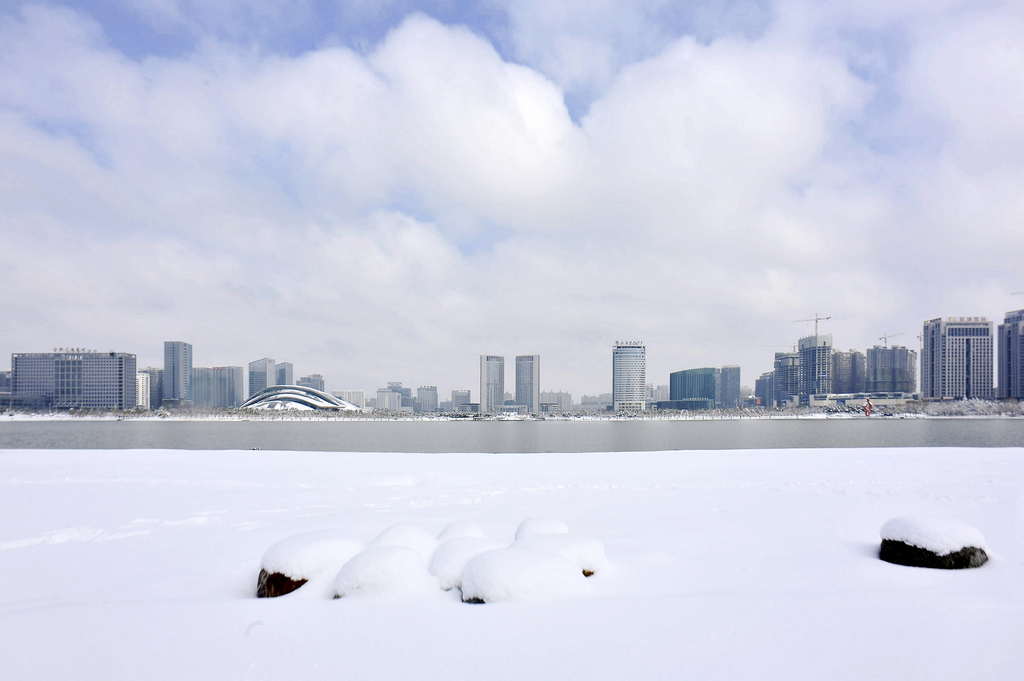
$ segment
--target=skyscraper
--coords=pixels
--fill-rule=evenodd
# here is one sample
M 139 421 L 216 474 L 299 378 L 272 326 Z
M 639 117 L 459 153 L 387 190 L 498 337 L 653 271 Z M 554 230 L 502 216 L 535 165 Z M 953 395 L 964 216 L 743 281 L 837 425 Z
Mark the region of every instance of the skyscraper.
M 923 327 L 923 343 L 921 359 L 921 396 L 927 400 L 952 399 L 994 399 L 993 365 L 994 353 L 993 324 L 984 317 L 949 317 L 945 321 L 940 318 L 926 321 Z
M 365 391 L 363 390 L 336 390 L 331 393 L 332 395 L 361 409 L 366 406 Z
M 276 381 L 275 385 L 296 385 L 293 376 L 293 364 L 289 362 L 282 362 L 275 365 L 276 377 Z
M 526 407 L 528 413 L 538 413 L 540 409 L 540 356 L 536 355 L 516 356 L 516 388 L 515 403 Z
M 451 395 L 451 410 L 454 412 L 459 412 L 462 405 L 467 405 L 471 403 L 471 390 L 452 390 Z
M 802 396 L 832 393 L 832 335 L 827 335 L 814 335 L 801 338 L 798 342 L 800 360 L 799 373 L 799 394 Z
M 735 408 L 740 399 L 741 385 L 740 367 L 733 365 L 722 366 L 720 373 L 720 406 L 724 408 Z
M 136 402 L 135 406 L 149 409 L 151 400 L 150 393 L 150 375 L 145 372 L 136 372 Z
M 775 352 L 771 399 L 772 403 L 765 406 L 772 406 L 783 407 L 798 401 L 800 389 L 800 354 L 796 352 Z
M 248 396 L 251 397 L 265 389 L 276 384 L 277 373 L 275 360 L 272 358 L 264 358 L 249 363 L 248 368 L 248 385 L 249 391 Z
M 239 366 L 204 368 L 198 367 L 193 369 L 193 404 L 198 407 L 215 408 L 227 408 L 238 407 L 245 401 L 244 392 L 243 368 Z
M 147 367 L 141 371 L 149 376 L 149 408 L 153 410 L 159 409 L 162 405 L 163 383 L 163 377 L 164 369 L 157 367 Z
M 865 390 L 870 393 L 884 393 L 893 392 L 914 393 L 917 388 L 917 352 L 901 346 L 882 347 L 877 345 L 867 350 L 866 359 L 866 385 Z
M 642 341 L 627 341 L 625 342 L 616 342 L 613 347 L 612 388 L 612 403 L 614 411 L 643 411 L 646 406 L 646 348 Z
M 832 388 L 831 392 L 841 394 L 861 393 L 866 391 L 866 363 L 865 354 L 851 348 L 848 352 L 834 351 L 832 355 Z
M 999 395 L 1000 399 L 1015 398 L 1019 400 L 1024 399 L 1024 355 L 1024 309 L 1006 313 L 1003 324 L 998 326 L 998 381 Z
M 480 355 L 480 413 L 492 413 L 501 411 L 504 403 L 504 360 L 503 356 Z
M 191 344 L 180 341 L 165 341 L 164 348 L 163 406 L 183 406 L 192 404 L 192 373 L 193 349 Z
M 319 374 L 311 374 L 311 375 L 299 378 L 297 382 L 298 386 L 308 387 L 325 393 L 325 382 L 323 376 Z
M 438 408 L 438 396 L 436 386 L 419 386 L 417 390 L 416 402 L 421 413 L 429 413 L 436 412 Z
M 666 407 L 675 409 L 698 410 L 705 409 L 709 410 L 714 408 L 716 404 L 716 386 L 718 381 L 715 368 L 707 367 L 678 371 L 670 374 L 670 400 Z

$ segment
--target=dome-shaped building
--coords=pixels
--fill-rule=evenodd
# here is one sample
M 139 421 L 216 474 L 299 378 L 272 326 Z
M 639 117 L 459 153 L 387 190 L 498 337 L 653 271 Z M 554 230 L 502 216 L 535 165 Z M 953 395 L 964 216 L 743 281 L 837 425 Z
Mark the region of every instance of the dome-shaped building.
M 252 396 L 242 404 L 240 408 L 346 411 L 360 411 L 358 407 L 319 390 L 303 386 L 291 385 L 279 385 L 268 387 Z

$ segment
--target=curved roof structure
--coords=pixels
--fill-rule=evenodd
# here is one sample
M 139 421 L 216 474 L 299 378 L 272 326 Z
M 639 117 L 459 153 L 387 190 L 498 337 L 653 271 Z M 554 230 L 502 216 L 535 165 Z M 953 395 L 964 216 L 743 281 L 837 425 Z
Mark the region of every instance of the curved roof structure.
M 319 390 L 307 387 L 294 385 L 281 385 L 269 387 L 252 396 L 242 404 L 240 408 L 271 409 L 328 410 L 333 411 L 359 411 L 358 407 Z

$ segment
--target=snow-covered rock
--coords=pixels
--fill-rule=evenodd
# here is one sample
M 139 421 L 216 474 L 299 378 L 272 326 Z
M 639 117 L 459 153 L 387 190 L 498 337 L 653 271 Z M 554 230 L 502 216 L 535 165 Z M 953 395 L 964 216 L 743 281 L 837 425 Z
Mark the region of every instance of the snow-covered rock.
M 568 525 L 563 521 L 547 518 L 531 518 L 522 522 L 516 531 L 515 538 L 517 540 L 527 536 L 539 534 L 568 534 L 569 530 Z
M 953 521 L 913 516 L 901 516 L 890 520 L 883 525 L 880 534 L 882 540 L 880 558 L 887 562 L 909 566 L 954 569 L 979 567 L 988 561 L 986 541 L 980 531 L 969 525 Z
M 566 534 L 534 534 L 517 539 L 510 548 L 528 550 L 560 556 L 576 563 L 584 576 L 588 576 L 601 571 L 608 565 L 603 544 L 596 539 Z
M 355 556 L 340 569 L 334 583 L 334 592 L 336 597 L 370 596 L 409 596 L 439 593 L 437 580 L 427 572 L 425 561 L 420 553 L 412 548 L 397 546 L 384 546 L 367 550 Z
M 484 552 L 500 548 L 499 544 L 488 539 L 476 536 L 458 536 L 442 543 L 434 553 L 429 566 L 429 572 L 437 578 L 442 589 L 447 590 L 461 587 L 461 574 L 469 560 Z
M 424 561 L 429 560 L 437 546 L 438 542 L 433 535 L 420 526 L 412 523 L 399 523 L 388 528 L 369 543 L 368 548 L 393 547 L 403 547 L 415 550 L 423 557 Z
M 476 522 L 465 520 L 462 520 L 453 522 L 444 528 L 437 538 L 437 542 L 444 542 L 453 538 L 466 537 L 486 538 L 486 535 L 480 526 Z
M 258 597 L 276 597 L 292 592 L 307 582 L 325 573 L 334 573 L 353 556 L 364 549 L 363 542 L 341 531 L 320 531 L 301 534 L 286 538 L 272 545 L 264 554 L 261 561 L 261 571 L 258 579 L 257 592 Z
M 589 585 L 576 564 L 557 555 L 526 550 L 506 548 L 494 550 L 483 553 L 470 560 L 463 569 L 461 590 L 464 602 L 534 601 L 563 598 L 588 594 Z

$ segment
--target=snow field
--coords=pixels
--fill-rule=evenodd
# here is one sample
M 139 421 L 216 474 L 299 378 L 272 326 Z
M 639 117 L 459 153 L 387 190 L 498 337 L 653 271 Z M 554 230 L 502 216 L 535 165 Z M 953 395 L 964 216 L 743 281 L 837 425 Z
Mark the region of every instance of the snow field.
M 537 534 L 568 534 L 569 530 L 568 526 L 564 521 L 547 518 L 531 518 L 522 522 L 518 527 L 515 534 L 515 539 L 518 540 L 524 537 Z
M 429 596 L 438 594 L 438 582 L 427 571 L 422 554 L 413 549 L 402 546 L 379 546 L 367 550 L 355 556 L 342 566 L 334 582 L 334 592 L 337 597 L 372 596 L 400 597 Z
M 585 575 L 595 574 L 604 570 L 607 566 L 604 545 L 595 539 L 567 534 L 534 534 L 518 538 L 512 545 L 512 548 L 556 555 L 571 561 Z
M 0 594 L 0 679 L 329 679 L 364 680 L 553 679 L 889 679 L 1024 678 L 1024 449 L 919 448 L 509 455 L 443 455 L 238 451 L 0 451 L 0 570 L 11 582 Z M 258 600 L 253 593 L 262 557 L 284 537 L 339 528 L 364 541 L 399 523 L 431 530 L 477 524 L 482 533 L 508 547 L 524 518 L 558 518 L 577 536 L 599 537 L 610 565 L 590 578 L 569 574 L 586 592 L 478 606 L 464 604 L 427 569 L 436 551 L 407 573 L 434 580 L 431 590 L 394 597 L 379 592 L 331 600 L 338 572 L 326 572 L 285 597 Z M 879 529 L 889 519 L 904 516 L 954 518 L 979 529 L 990 548 L 988 564 L 973 570 L 926 570 L 879 561 Z
M 963 523 L 931 517 L 911 516 L 901 516 L 887 521 L 880 530 L 881 539 L 887 539 L 901 542 L 924 549 L 941 556 L 955 552 L 967 547 L 988 549 L 984 537 L 978 529 Z
M 558 555 L 514 548 L 490 550 L 475 557 L 468 562 L 462 572 L 462 598 L 464 602 L 541 601 L 584 595 L 588 593 L 589 586 L 577 564 Z
M 335 575 L 342 565 L 365 548 L 365 544 L 344 532 L 334 531 L 319 531 L 292 536 L 277 542 L 265 552 L 261 561 L 261 568 L 269 573 L 279 573 L 294 580 L 309 580 L 332 570 Z
M 502 547 L 497 543 L 485 538 L 471 536 L 469 537 L 456 537 L 442 543 L 434 553 L 429 566 L 429 572 L 437 578 L 441 589 L 448 590 L 455 588 L 461 589 L 463 569 L 470 560 L 479 554 Z

